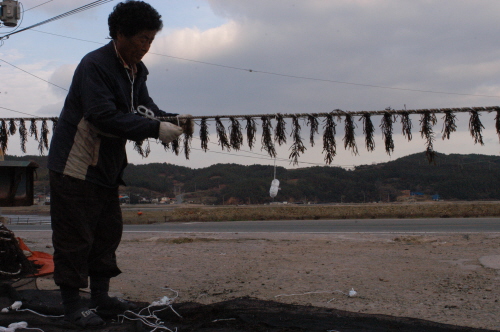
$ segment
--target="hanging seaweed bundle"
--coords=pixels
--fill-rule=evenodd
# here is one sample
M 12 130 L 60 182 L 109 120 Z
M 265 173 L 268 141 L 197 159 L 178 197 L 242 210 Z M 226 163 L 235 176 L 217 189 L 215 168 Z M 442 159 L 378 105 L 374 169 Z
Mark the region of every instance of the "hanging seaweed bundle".
M 252 149 L 254 145 L 256 138 L 257 125 L 255 119 L 249 116 L 245 116 L 246 122 L 246 126 L 247 140 L 249 148 Z
M 292 120 L 292 129 L 291 138 L 292 136 L 294 142 L 291 147 L 291 152 L 288 158 L 292 160 L 293 165 L 298 165 L 298 159 L 301 153 L 304 153 L 306 149 L 302 141 L 301 134 L 300 136 L 301 127 L 299 123 L 299 118 L 293 115 Z
M 324 161 L 325 159 L 326 164 L 330 165 L 333 161 L 333 160 L 336 155 L 336 143 L 335 139 L 336 129 L 336 124 L 333 117 L 333 114 L 330 113 L 325 117 L 323 129 L 324 129 L 323 138 L 323 151 L 325 155 Z
M 180 142 L 179 137 L 171 142 L 171 148 L 172 152 L 173 152 L 178 156 L 180 152 Z
M 44 148 L 46 150 L 48 150 L 48 136 L 49 132 L 46 119 L 42 121 L 42 126 L 40 132 L 40 137 L 38 149 L 40 153 L 40 155 L 43 155 Z
M 480 143 L 481 145 L 485 145 L 484 144 L 482 136 L 482 129 L 484 129 L 484 127 L 481 122 L 480 120 L 480 116 L 478 112 L 474 110 L 470 112 L 469 129 L 471 135 L 474 139 L 474 144 Z
M 201 146 L 202 150 L 206 152 L 208 150 L 209 134 L 208 130 L 208 126 L 206 118 L 202 118 L 204 119 L 201 119 L 200 130 L 200 136 Z
M 184 134 L 184 138 L 183 142 L 185 158 L 188 159 L 189 159 L 189 157 L 191 149 L 191 145 L 194 133 L 193 130 L 189 130 L 191 131 L 185 131 Z
M 231 146 L 230 146 L 225 129 L 225 128 L 220 118 L 221 117 L 215 117 L 216 125 L 216 130 L 218 138 L 219 144 L 221 146 L 222 150 L 227 149 L 227 151 L 230 151 Z
M 52 132 L 54 133 L 57 126 L 58 120 L 58 118 L 53 118 L 51 119 L 52 121 Z
M 146 140 L 147 144 L 146 148 L 143 148 L 144 140 L 140 140 L 142 141 L 134 141 L 134 150 L 136 151 L 144 158 L 148 157 L 150 153 L 150 147 L 149 140 Z
M 283 115 L 278 113 L 277 115 L 276 113 L 276 121 L 277 121 L 275 129 L 275 142 L 276 142 L 281 146 L 282 144 L 286 144 L 287 141 L 286 136 L 286 123 L 284 119 Z
M 191 116 L 190 116 L 186 118 L 182 118 L 180 121 L 180 126 L 182 127 L 183 131 L 183 140 L 184 154 L 186 159 L 189 159 L 189 156 L 191 148 L 191 144 L 194 133 L 194 121 Z
M 368 151 L 370 152 L 374 151 L 375 147 L 374 134 L 375 129 L 371 119 L 371 115 L 368 113 L 363 113 L 360 120 L 364 121 L 363 122 L 363 132 L 365 136 L 365 144 Z
M 17 128 L 14 120 L 12 118 L 9 122 L 9 133 L 11 136 L 16 134 Z
M 382 120 L 380 127 L 382 129 L 382 133 L 384 141 L 386 153 L 389 155 L 394 151 L 394 143 L 392 135 L 393 135 L 393 115 L 387 110 L 385 111 L 383 115 Z
M 261 137 L 262 148 L 273 158 L 277 157 L 276 156 L 276 152 L 275 147 L 273 143 L 272 136 L 272 125 L 269 116 L 263 116 L 262 118 L 261 116 L 262 124 L 262 139 Z
M 230 122 L 231 122 L 229 130 L 230 130 L 230 143 L 231 147 L 237 151 L 240 150 L 241 146 L 243 143 L 243 137 L 241 125 L 239 121 L 235 118 L 234 117 L 230 117 Z
M 430 163 L 434 161 L 435 156 L 435 152 L 433 148 L 433 143 L 435 139 L 434 137 L 433 126 L 437 123 L 437 119 L 434 113 L 429 111 L 425 111 L 422 115 L 420 120 L 421 128 L 420 132 L 422 138 L 426 139 L 426 156 L 429 162 Z
M 496 113 L 495 122 L 495 126 L 497 134 L 499 137 L 500 140 L 500 111 L 499 109 Z
M 456 131 L 457 128 L 456 123 L 456 118 L 455 114 L 451 111 L 445 111 L 445 115 L 443 117 L 443 128 L 442 133 L 443 131 L 442 139 L 449 139 L 451 133 Z
M 26 153 L 27 132 L 25 121 L 26 120 L 22 119 L 20 120 L 19 129 L 20 139 L 21 149 L 23 153 Z
M 344 141 L 344 147 L 345 149 L 349 148 L 350 149 L 352 154 L 357 155 L 358 151 L 357 146 L 355 140 L 355 124 L 351 115 L 347 113 L 346 112 L 344 121 L 345 127 L 344 125 L 345 130 Z
M 412 127 L 412 124 L 409 112 L 405 111 L 406 112 L 402 112 L 401 116 L 402 132 L 405 138 L 409 141 L 413 140 L 412 139 L 412 135 L 411 131 Z
M 34 135 L 35 140 L 38 141 L 38 135 L 37 130 L 36 119 L 31 119 L 29 133 L 30 131 L 30 136 L 33 137 Z
M 1 120 L 0 125 L 0 147 L 2 151 L 3 155 L 6 152 L 8 144 L 8 134 L 7 127 L 5 121 L 6 120 Z
M 310 134 L 309 138 L 311 146 L 312 147 L 314 147 L 315 142 L 314 141 L 314 136 L 319 133 L 319 122 L 317 118 L 319 116 L 316 114 L 310 114 L 308 115 L 307 116 L 307 124 L 310 128 Z

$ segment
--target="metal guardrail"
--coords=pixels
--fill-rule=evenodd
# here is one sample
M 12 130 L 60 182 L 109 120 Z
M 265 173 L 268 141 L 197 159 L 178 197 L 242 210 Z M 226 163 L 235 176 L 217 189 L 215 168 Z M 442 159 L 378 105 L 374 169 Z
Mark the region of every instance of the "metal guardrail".
M 12 217 L 8 217 L 6 221 L 7 221 L 7 224 L 16 225 L 37 225 L 50 224 L 51 222 L 50 217 L 48 218 L 32 218 Z

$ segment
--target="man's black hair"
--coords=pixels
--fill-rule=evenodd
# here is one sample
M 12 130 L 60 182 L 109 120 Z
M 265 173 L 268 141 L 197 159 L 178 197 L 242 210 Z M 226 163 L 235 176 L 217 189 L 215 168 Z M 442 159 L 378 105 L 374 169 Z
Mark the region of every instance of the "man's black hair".
M 152 6 L 143 1 L 127 0 L 116 5 L 113 11 L 108 18 L 108 23 L 110 36 L 112 39 L 116 39 L 118 33 L 122 33 L 126 37 L 131 37 L 144 30 L 155 31 L 160 31 L 163 27 L 161 16 Z

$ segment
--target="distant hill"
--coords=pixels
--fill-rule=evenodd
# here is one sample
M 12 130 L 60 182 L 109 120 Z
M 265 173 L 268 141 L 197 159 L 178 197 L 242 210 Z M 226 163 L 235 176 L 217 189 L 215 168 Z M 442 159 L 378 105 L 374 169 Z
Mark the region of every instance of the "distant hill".
M 437 153 L 435 164 L 429 164 L 424 153 L 418 153 L 385 163 L 358 166 L 351 170 L 327 166 L 296 169 L 276 168 L 276 178 L 280 180 L 280 190 L 275 200 L 300 203 L 305 202 L 325 203 L 338 202 L 365 202 L 430 199 L 434 194 L 445 200 L 500 200 L 500 157 L 474 154 L 467 155 L 453 154 L 448 155 Z M 120 189 L 125 193 L 146 198 L 167 196 L 171 197 L 183 193 L 185 201 L 214 204 L 250 204 L 271 202 L 269 195 L 270 184 L 273 179 L 274 167 L 261 165 L 216 164 L 206 168 L 195 169 L 164 163 L 153 163 L 144 165 L 129 165 L 125 170 L 124 179 L 128 186 Z M 45 156 L 26 156 L 22 157 L 6 156 L 6 160 L 32 160 L 39 164 L 37 190 L 48 188 L 48 179 Z

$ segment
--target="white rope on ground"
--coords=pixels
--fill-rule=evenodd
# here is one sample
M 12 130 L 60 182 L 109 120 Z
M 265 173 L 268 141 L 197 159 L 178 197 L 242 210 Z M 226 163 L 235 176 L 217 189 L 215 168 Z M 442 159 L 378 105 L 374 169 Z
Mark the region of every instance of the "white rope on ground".
M 180 314 L 176 312 L 172 306 L 175 300 L 178 296 L 178 292 L 172 289 L 168 288 L 163 288 L 171 291 L 176 295 L 172 298 L 167 297 L 169 296 L 165 296 L 158 301 L 155 301 L 145 308 L 141 309 L 138 313 L 128 310 L 123 313 L 125 314 L 119 315 L 119 321 L 123 323 L 124 319 L 135 321 L 141 321 L 145 325 L 154 328 L 149 332 L 162 331 L 177 332 L 177 327 L 173 330 L 165 326 L 163 321 L 155 314 L 169 308 L 179 317 L 182 318 Z M 164 307 L 156 310 L 151 309 L 157 307 Z
M 351 290 L 347 293 L 344 292 L 340 290 L 328 291 L 320 291 L 308 292 L 296 294 L 280 294 L 275 296 L 275 298 L 280 297 L 296 296 L 300 296 L 312 294 L 331 293 L 336 293 L 334 292 L 340 293 L 347 296 L 348 297 L 356 297 L 358 293 L 353 289 L 355 288 L 351 288 Z M 335 298 L 330 299 L 332 300 L 327 301 L 327 303 L 328 303 L 334 300 Z

